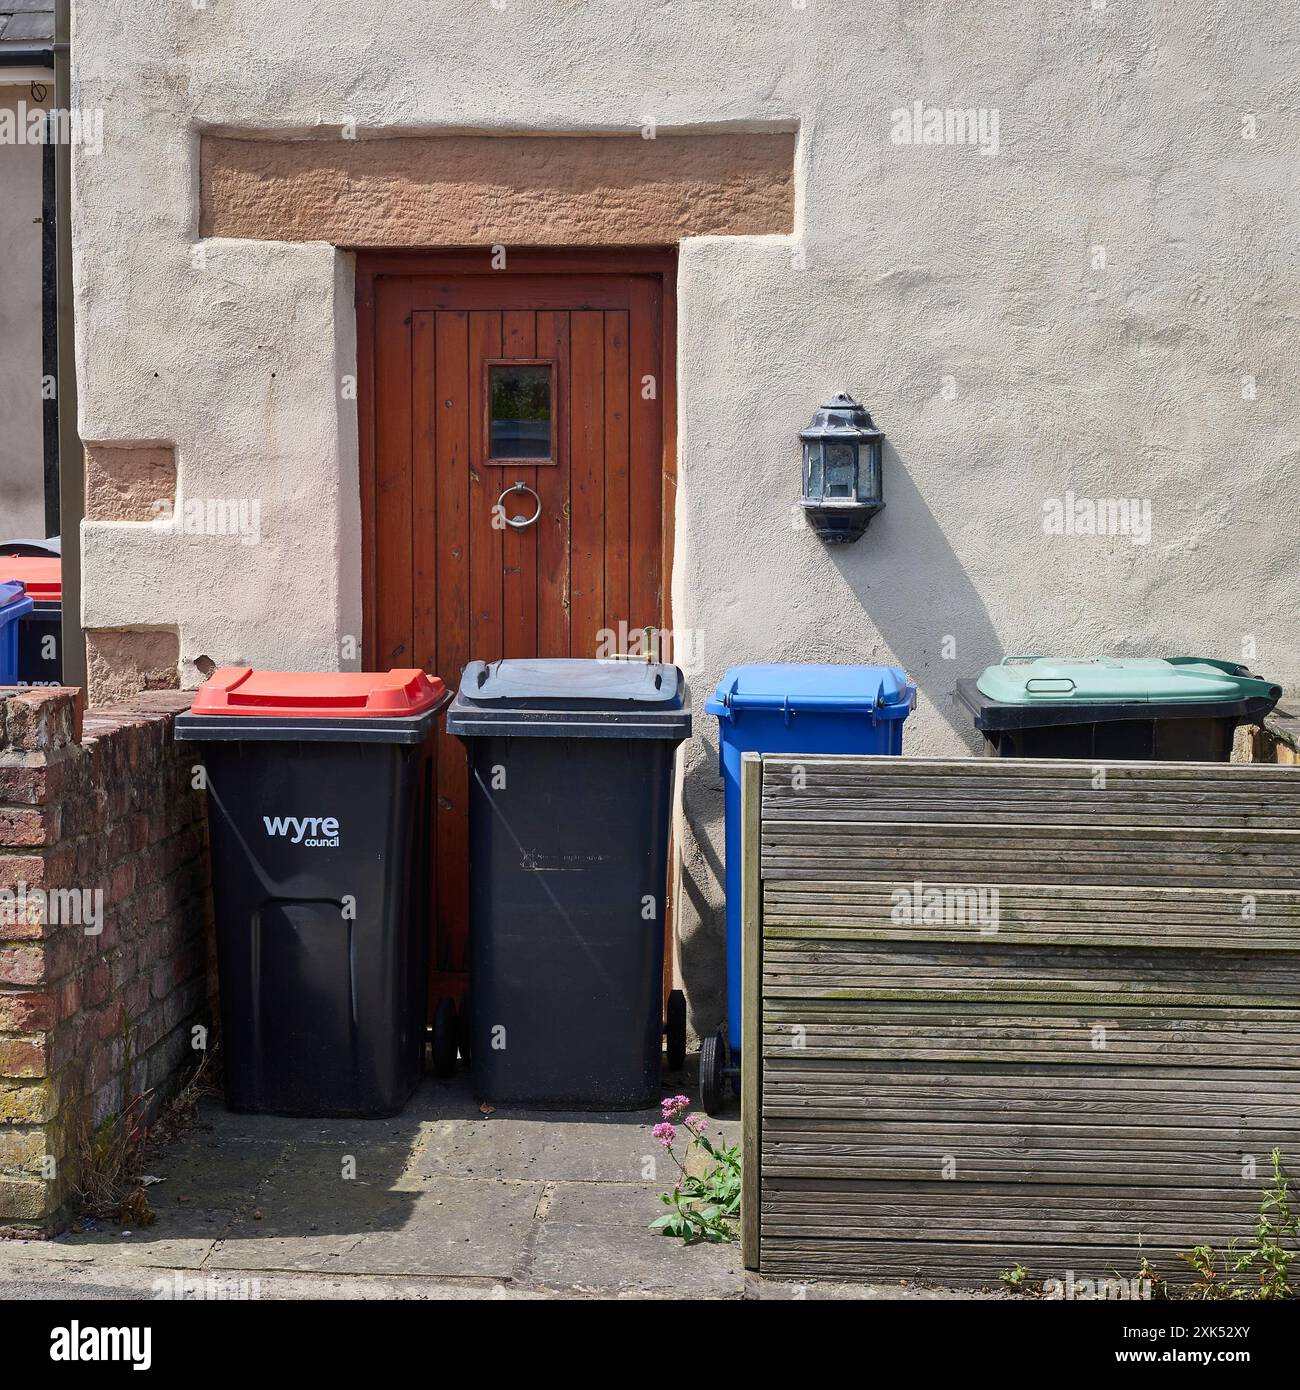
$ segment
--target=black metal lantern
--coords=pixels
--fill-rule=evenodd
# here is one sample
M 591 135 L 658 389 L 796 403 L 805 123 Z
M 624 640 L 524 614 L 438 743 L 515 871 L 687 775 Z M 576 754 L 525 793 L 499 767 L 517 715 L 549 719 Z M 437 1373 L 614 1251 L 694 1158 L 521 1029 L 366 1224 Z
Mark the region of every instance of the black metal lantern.
M 862 537 L 872 517 L 883 508 L 881 456 L 884 434 L 875 427 L 869 412 L 845 392 L 837 393 L 816 411 L 808 427 L 799 433 L 803 444 L 802 503 L 808 522 L 826 544 L 849 543 Z

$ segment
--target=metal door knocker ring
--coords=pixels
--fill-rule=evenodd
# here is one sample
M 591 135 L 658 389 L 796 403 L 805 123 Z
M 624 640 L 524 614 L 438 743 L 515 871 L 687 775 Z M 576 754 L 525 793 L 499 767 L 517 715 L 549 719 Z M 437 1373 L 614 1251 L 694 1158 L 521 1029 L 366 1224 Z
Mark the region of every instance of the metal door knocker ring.
M 536 523 L 540 516 L 541 510 L 541 502 L 539 494 L 522 482 L 517 482 L 511 487 L 503 491 L 498 499 L 497 507 L 502 509 L 504 519 L 509 526 L 517 530 L 522 530 Z M 520 516 L 514 517 L 504 516 L 504 505 L 505 499 L 513 494 L 528 493 L 535 499 L 536 508 L 532 516 Z

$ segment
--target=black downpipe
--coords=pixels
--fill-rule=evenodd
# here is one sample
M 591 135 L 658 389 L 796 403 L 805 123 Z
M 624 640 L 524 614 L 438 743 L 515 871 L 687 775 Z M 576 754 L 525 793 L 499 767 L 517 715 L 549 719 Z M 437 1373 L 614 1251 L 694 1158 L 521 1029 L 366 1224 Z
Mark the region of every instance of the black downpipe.
M 77 394 L 73 332 L 71 210 L 71 149 L 66 141 L 55 146 L 57 325 L 60 512 L 60 533 L 63 539 L 61 572 L 63 603 L 61 651 L 65 686 L 86 686 L 86 647 L 81 622 L 81 580 L 80 525 L 84 509 L 84 465 L 77 430 Z M 72 103 L 69 42 L 71 0 L 55 0 L 55 108 L 70 111 Z
M 58 319 L 56 182 L 55 146 L 51 138 L 42 148 L 42 234 L 41 257 L 42 291 L 42 409 L 45 536 L 60 535 L 59 418 L 58 392 L 46 390 L 48 382 L 58 382 Z

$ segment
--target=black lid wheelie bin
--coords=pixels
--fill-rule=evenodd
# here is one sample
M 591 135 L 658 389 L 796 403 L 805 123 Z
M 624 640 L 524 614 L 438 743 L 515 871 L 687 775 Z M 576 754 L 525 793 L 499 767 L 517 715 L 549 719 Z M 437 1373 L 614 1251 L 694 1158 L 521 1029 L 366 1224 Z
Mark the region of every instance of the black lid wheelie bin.
M 399 1112 L 422 1075 L 427 1005 L 426 856 L 433 725 L 450 697 L 441 680 L 412 669 L 377 673 L 283 673 L 221 668 L 198 690 L 192 710 L 176 719 L 176 738 L 204 744 L 227 1104 L 235 1111 L 324 1116 L 377 1116 Z
M 653 1104 L 659 1096 L 662 1043 L 662 981 L 669 828 L 675 750 L 692 729 L 688 693 L 681 672 L 672 665 L 615 660 L 521 659 L 468 665 L 446 727 L 465 742 L 470 760 L 470 927 L 472 1064 L 476 1092 L 484 1101 L 629 1110 Z

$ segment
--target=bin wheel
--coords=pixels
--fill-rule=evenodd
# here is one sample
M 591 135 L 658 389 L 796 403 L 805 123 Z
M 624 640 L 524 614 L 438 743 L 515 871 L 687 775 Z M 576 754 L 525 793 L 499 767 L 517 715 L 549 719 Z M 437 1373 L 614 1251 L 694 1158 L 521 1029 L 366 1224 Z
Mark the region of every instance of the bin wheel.
M 456 1070 L 457 1040 L 456 1012 L 454 1002 L 448 996 L 439 1001 L 435 1009 L 432 1026 L 432 1061 L 434 1074 L 442 1080 L 454 1076 Z
M 673 990 L 668 994 L 666 1013 L 666 1032 L 667 1068 L 670 1072 L 680 1071 L 685 1064 L 687 1024 L 687 1011 L 684 993 L 679 990 Z
M 717 1115 L 722 1108 L 725 1085 L 726 1048 L 722 1030 L 708 1036 L 702 1042 L 700 1057 L 699 1078 L 701 1104 L 708 1114 Z
M 467 1066 L 472 1065 L 472 994 L 468 991 L 463 995 L 457 1014 L 457 1041 L 461 1058 Z

